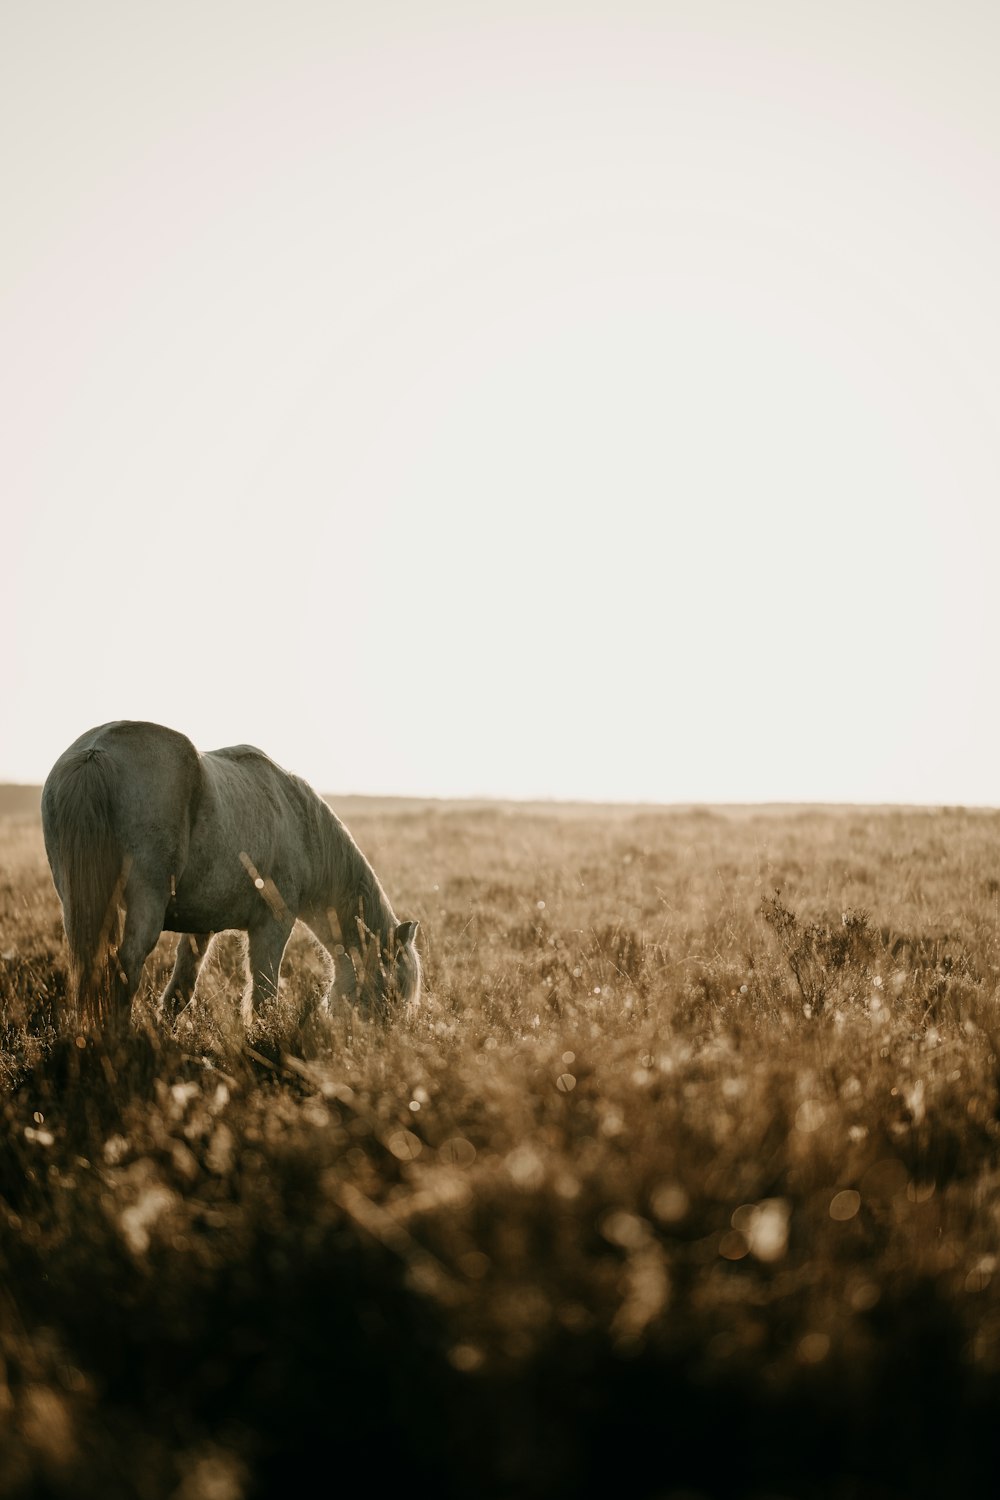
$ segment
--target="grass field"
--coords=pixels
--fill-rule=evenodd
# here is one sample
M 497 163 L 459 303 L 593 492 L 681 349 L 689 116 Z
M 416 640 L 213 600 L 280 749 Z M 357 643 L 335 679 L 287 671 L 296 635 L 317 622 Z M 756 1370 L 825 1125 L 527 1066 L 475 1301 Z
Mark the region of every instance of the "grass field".
M 155 950 L 128 1045 L 116 1051 L 63 1026 L 66 952 L 33 798 L 26 794 L 0 824 L 0 1494 L 235 1500 L 345 1488 L 346 1468 L 368 1474 L 372 1491 L 463 1497 L 904 1497 L 993 1494 L 1000 1390 L 1000 874 L 997 814 L 956 809 L 645 809 L 347 801 L 337 804 L 403 917 L 419 917 L 426 989 L 420 1008 L 380 1030 L 335 1013 L 299 1018 L 324 985 L 325 963 L 305 936 L 293 936 L 278 1004 L 248 1039 L 237 1018 L 240 953 L 235 937 L 218 941 L 193 1007 L 172 1037 L 157 1027 L 152 999 L 170 971 L 171 939 Z

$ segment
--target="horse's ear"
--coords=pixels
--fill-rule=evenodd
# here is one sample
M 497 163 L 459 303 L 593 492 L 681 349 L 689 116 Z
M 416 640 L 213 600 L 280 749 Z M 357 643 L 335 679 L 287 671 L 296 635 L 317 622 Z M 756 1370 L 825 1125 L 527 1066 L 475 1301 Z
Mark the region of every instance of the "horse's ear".
M 401 946 L 412 942 L 416 935 L 419 925 L 417 921 L 411 920 L 399 924 L 396 930 L 396 943 Z

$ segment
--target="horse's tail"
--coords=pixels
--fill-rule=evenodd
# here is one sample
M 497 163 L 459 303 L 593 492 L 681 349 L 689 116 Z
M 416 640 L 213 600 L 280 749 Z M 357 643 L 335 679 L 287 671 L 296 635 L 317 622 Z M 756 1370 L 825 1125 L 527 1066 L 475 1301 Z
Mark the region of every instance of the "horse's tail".
M 115 772 L 105 752 L 92 748 L 65 759 L 46 787 L 43 799 L 43 815 L 50 858 L 58 868 L 64 921 L 70 957 L 70 1001 L 83 1021 L 103 1028 L 116 1014 L 115 995 L 120 986 L 118 955 L 122 904 L 130 861 L 117 833 L 115 810 Z

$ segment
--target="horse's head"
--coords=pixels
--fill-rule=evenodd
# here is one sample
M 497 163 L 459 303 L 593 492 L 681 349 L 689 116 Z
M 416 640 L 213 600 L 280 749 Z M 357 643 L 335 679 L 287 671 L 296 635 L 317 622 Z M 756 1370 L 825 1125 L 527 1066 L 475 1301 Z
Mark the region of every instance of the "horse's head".
M 388 978 L 390 998 L 405 1006 L 419 1002 L 421 983 L 421 965 L 415 942 L 418 925 L 416 920 L 399 923 L 393 936 L 392 951 L 388 968 Z
M 397 925 L 381 949 L 373 934 L 363 932 L 361 949 L 351 949 L 348 955 L 351 964 L 344 966 L 344 978 L 339 987 L 344 997 L 356 1005 L 365 1014 L 385 1017 L 402 1006 L 406 1006 L 419 1000 L 421 981 L 421 967 L 415 941 L 418 925 L 417 921 L 406 921 Z

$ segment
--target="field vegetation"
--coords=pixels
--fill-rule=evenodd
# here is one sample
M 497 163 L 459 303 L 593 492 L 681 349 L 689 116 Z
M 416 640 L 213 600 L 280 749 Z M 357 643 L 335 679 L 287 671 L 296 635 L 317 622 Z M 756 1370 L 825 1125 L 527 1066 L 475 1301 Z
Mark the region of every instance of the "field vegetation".
M 419 917 L 426 986 L 420 1006 L 383 1028 L 319 1006 L 327 965 L 304 932 L 292 937 L 279 1000 L 248 1036 L 239 1020 L 240 952 L 235 936 L 218 940 L 192 1007 L 169 1034 L 154 1011 L 172 961 L 172 938 L 160 940 L 124 1046 L 80 1034 L 65 1015 L 66 953 L 33 798 L 0 823 L 0 1495 L 225 1500 L 339 1489 L 360 1469 L 377 1493 L 504 1497 L 901 1497 L 993 1494 L 1000 1376 L 1000 877 L 997 816 L 958 809 L 658 809 L 352 802 L 337 804 L 403 916 Z

